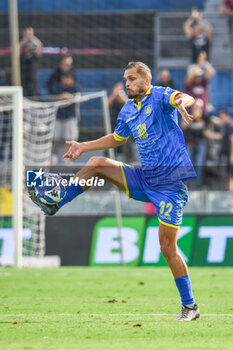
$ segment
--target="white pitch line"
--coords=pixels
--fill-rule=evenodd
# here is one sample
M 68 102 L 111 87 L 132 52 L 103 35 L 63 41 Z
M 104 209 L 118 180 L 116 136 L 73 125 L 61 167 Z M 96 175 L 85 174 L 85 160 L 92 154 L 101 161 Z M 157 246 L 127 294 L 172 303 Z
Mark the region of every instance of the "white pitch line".
M 78 313 L 73 313 L 75 314 L 69 313 L 51 313 L 49 314 L 0 314 L 0 318 L 3 317 L 37 317 L 52 316 L 50 315 L 57 316 L 80 316 L 89 317 L 87 316 L 96 317 L 120 317 L 124 316 L 131 317 L 159 317 L 163 316 L 170 317 L 176 316 L 178 314 L 159 313 L 139 314 L 123 313 L 125 314 L 98 314 Z M 201 314 L 201 317 L 233 317 L 233 314 Z

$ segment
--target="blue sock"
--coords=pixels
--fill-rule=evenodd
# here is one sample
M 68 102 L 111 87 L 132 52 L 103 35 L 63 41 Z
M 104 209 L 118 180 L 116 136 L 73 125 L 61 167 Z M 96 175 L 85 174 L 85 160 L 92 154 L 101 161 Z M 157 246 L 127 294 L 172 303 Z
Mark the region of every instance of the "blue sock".
M 186 275 L 175 279 L 175 282 L 179 292 L 181 299 L 182 305 L 186 305 L 195 303 L 194 297 L 193 295 L 191 281 L 189 275 Z
M 67 203 L 71 201 L 77 196 L 82 193 L 83 193 L 83 191 L 82 187 L 78 184 L 72 183 L 74 184 L 68 185 L 67 186 L 67 191 L 65 196 L 62 201 L 58 203 L 59 209 Z

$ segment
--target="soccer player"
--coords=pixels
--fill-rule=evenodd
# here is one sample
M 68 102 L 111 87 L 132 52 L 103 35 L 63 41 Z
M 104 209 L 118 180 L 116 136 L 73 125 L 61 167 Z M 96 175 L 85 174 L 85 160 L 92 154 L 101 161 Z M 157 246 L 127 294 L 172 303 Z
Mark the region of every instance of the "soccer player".
M 105 157 L 91 157 L 87 164 L 74 176 L 87 180 L 98 175 L 109 180 L 127 194 L 132 199 L 153 203 L 157 209 L 159 224 L 159 236 L 161 251 L 170 267 L 181 298 L 182 306 L 181 311 L 176 320 L 181 321 L 189 321 L 197 319 L 201 314 L 195 302 L 187 266 L 178 251 L 177 244 L 178 229 L 182 222 L 183 210 L 188 198 L 188 193 L 185 181 L 196 176 L 194 169 L 185 148 L 184 138 L 177 121 L 177 110 L 179 111 L 184 121 L 188 123 L 192 118 L 185 109 L 194 103 L 194 99 L 188 95 L 172 89 L 151 85 L 151 72 L 148 66 L 141 62 L 130 62 L 124 72 L 124 77 L 127 93 L 130 100 L 124 105 L 119 114 L 116 127 L 114 133 L 92 141 L 78 143 L 74 141 L 68 141 L 69 148 L 64 157 L 75 160 L 84 152 L 106 149 L 124 145 L 132 133 L 141 158 L 141 167 L 137 168 Z M 43 210 L 46 215 L 53 215 L 64 205 L 80 194 L 87 190 L 88 186 L 82 186 L 73 184 L 67 186 L 67 192 L 65 197 L 59 204 L 49 205 L 42 203 L 36 196 L 34 188 L 29 189 L 30 198 Z

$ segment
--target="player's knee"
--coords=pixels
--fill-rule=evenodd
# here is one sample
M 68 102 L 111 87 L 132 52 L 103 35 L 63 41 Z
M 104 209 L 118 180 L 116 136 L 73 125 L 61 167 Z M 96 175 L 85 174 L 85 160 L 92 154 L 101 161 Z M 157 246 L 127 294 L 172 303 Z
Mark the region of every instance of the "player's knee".
M 96 171 L 97 173 L 100 167 L 105 165 L 106 159 L 105 157 L 100 157 L 94 156 L 90 158 L 87 164 L 89 166 L 93 167 Z

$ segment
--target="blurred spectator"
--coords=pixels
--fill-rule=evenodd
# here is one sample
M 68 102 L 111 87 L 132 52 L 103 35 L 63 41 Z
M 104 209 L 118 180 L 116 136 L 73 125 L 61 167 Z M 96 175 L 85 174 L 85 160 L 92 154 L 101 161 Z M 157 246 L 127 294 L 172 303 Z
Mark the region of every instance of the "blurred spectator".
M 113 87 L 111 91 L 111 93 L 108 99 L 108 103 L 110 110 L 112 131 L 114 131 L 115 127 L 116 127 L 118 115 L 123 106 L 128 100 L 128 98 L 126 94 L 124 88 L 124 84 L 121 82 L 117 82 Z M 115 151 L 117 156 L 123 153 L 124 161 L 128 163 L 132 161 L 133 159 L 133 148 L 132 138 L 128 138 L 126 145 L 123 147 L 118 147 Z
M 117 121 L 117 118 L 120 111 L 123 106 L 128 100 L 128 98 L 126 94 L 124 88 L 124 84 L 121 82 L 117 82 L 113 87 L 110 95 L 108 99 L 108 104 L 110 109 L 111 115 L 111 119 L 112 131 L 115 129 Z
M 20 50 L 21 56 L 20 54 L 21 70 L 21 81 L 23 88 L 23 92 L 24 96 L 38 96 L 38 87 L 37 74 L 39 58 L 41 54 L 42 50 L 42 43 L 34 34 L 34 29 L 31 27 L 29 27 L 24 30 L 23 38 L 20 43 Z
M 209 56 L 209 51 L 211 42 L 212 34 L 212 26 L 207 22 L 202 20 L 202 13 L 198 11 L 198 9 L 197 8 L 193 8 L 191 14 L 191 15 L 185 22 L 183 26 L 183 29 L 185 34 L 187 38 L 190 42 L 192 51 L 192 62 L 195 63 L 197 62 L 197 59 L 201 51 L 205 51 L 207 55 L 208 58 Z
M 171 77 L 170 71 L 168 69 L 164 68 L 160 70 L 157 83 L 156 84 L 156 85 L 165 87 L 169 87 L 173 89 L 175 89 L 175 85 Z
M 144 208 L 144 212 L 147 214 L 157 214 L 157 212 L 156 207 L 152 204 L 154 203 L 148 202 L 146 202 Z
M 58 109 L 56 122 L 55 127 L 53 147 L 53 153 L 51 162 L 53 166 L 62 160 L 62 158 L 59 159 L 59 149 L 60 143 L 64 145 L 67 140 L 78 140 L 78 119 L 79 115 L 76 104 L 73 103 L 66 107 L 62 107 Z M 59 96 L 55 99 L 60 100 L 67 100 L 73 97 L 73 93 L 74 94 L 80 91 L 75 84 L 74 78 L 72 73 L 66 73 L 61 78 L 61 83 L 57 85 L 55 90 L 54 88 L 54 93 Z M 67 152 L 66 145 L 65 147 L 64 152 Z
M 47 86 L 49 94 L 53 95 L 56 94 L 58 88 L 61 83 L 62 77 L 63 75 L 68 73 L 73 75 L 74 80 L 76 83 L 75 71 L 73 67 L 73 60 L 72 56 L 68 55 L 62 57 L 59 65 L 53 72 L 50 77 L 47 83 Z
M 0 76 L 0 85 L 3 86 L 11 86 L 12 84 L 11 69 L 9 68 L 5 68 L 5 69 L 1 71 Z
M 233 122 L 232 118 L 230 114 L 227 110 L 222 110 L 218 113 L 220 118 L 212 118 L 212 123 L 219 125 L 221 125 L 221 132 L 215 132 L 208 129 L 205 133 L 206 137 L 212 140 L 220 140 L 221 143 L 220 148 L 220 152 L 219 156 L 221 165 L 226 165 L 227 169 L 227 179 L 228 185 L 227 185 L 230 190 L 233 190 Z
M 197 64 L 189 65 L 187 73 L 185 80 L 185 89 L 186 93 L 187 93 L 195 98 L 199 98 L 203 100 L 204 104 L 204 113 L 207 114 L 208 112 L 207 108 L 208 98 L 208 84 L 211 79 L 215 74 L 215 70 L 211 64 L 207 61 L 207 57 L 206 53 L 202 51 L 199 55 L 198 58 Z
M 227 17 L 230 42 L 230 43 L 233 48 L 233 0 L 223 0 L 223 1 L 219 9 L 219 12 Z
M 204 114 L 204 102 L 200 99 L 196 99 L 195 103 L 191 106 L 191 113 L 193 117 L 193 121 L 189 125 L 183 122 L 182 123 L 182 130 L 183 128 L 186 143 L 187 151 L 193 164 L 194 164 L 197 175 L 195 182 L 195 187 L 199 189 L 203 186 L 204 167 L 206 162 L 207 146 L 207 141 L 205 135 L 205 131 L 207 127 L 209 120 L 209 116 Z

